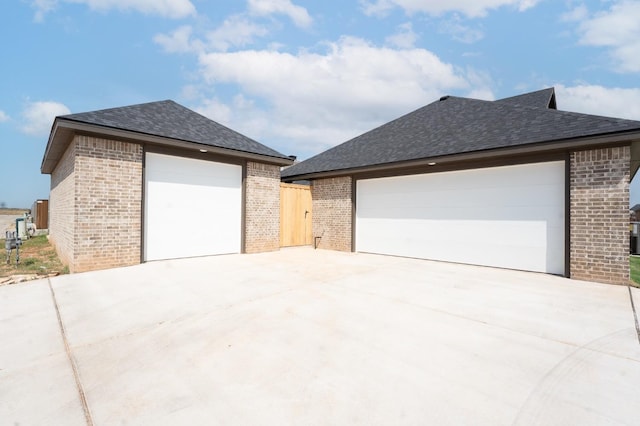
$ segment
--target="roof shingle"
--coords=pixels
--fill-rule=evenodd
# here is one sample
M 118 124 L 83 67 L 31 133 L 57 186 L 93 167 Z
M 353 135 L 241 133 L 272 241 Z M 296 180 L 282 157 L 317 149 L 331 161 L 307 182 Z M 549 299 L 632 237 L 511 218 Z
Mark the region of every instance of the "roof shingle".
M 446 97 L 372 130 L 284 170 L 281 175 L 286 178 L 299 177 L 316 173 L 331 172 L 378 165 L 483 151 L 501 148 L 517 147 L 530 144 L 549 143 L 570 139 L 632 131 L 640 131 L 640 122 L 628 120 L 561 111 L 549 108 L 552 100 L 553 88 L 495 102 L 455 97 Z
M 57 119 L 71 121 L 129 131 L 174 139 L 216 147 L 279 158 L 287 159 L 288 157 L 254 140 L 228 128 L 193 111 L 171 100 L 161 101 L 95 111 L 61 116 Z

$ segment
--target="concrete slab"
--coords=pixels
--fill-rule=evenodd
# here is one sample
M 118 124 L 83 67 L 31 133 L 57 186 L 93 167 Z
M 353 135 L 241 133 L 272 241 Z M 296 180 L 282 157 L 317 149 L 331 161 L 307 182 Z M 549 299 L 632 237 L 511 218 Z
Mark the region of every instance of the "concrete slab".
M 545 275 L 363 254 L 342 253 L 301 248 L 254 255 L 237 255 L 155 262 L 128 268 L 57 277 L 51 280 L 94 424 L 158 424 L 205 423 L 244 424 L 545 424 L 637 424 L 640 414 L 636 398 L 640 374 L 640 352 L 627 288 L 581 282 Z
M 86 424 L 85 418 L 72 370 L 63 342 L 55 309 L 47 280 L 0 287 L 0 340 L 2 347 L 0 354 L 0 424 L 50 424 L 55 418 L 55 423 L 73 425 Z

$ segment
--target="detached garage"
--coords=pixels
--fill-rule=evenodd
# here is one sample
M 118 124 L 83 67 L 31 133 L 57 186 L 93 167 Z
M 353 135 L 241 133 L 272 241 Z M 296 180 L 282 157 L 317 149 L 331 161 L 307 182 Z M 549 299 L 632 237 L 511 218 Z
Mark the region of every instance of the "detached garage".
M 51 174 L 50 215 L 49 236 L 62 260 L 75 272 L 136 264 L 147 261 L 220 254 L 277 250 L 279 246 L 279 221 L 280 167 L 293 163 L 291 159 L 172 101 L 150 103 L 57 117 L 54 122 L 41 167 L 42 173 Z
M 640 164 L 640 122 L 560 111 L 556 107 L 555 91 L 551 88 L 495 101 L 485 101 L 448 96 L 284 170 L 283 181 L 312 180 L 313 216 L 313 236 L 319 248 L 384 254 L 548 273 L 601 282 L 626 284 L 629 278 L 628 247 L 629 184 Z

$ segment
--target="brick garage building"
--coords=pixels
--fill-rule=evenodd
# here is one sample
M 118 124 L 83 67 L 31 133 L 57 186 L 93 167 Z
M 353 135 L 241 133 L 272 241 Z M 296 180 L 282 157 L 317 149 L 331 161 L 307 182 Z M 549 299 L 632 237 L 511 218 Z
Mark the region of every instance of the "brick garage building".
M 552 88 L 495 101 L 484 101 L 454 97 L 446 97 L 284 170 L 283 181 L 312 180 L 313 216 L 313 233 L 319 248 L 395 255 L 558 274 L 573 278 L 626 285 L 629 279 L 629 183 L 640 165 L 640 122 L 560 111 L 556 107 L 555 93 Z
M 63 262 L 74 272 L 137 264 L 142 261 L 228 253 L 269 251 L 279 249 L 279 197 L 280 167 L 291 164 L 292 160 L 282 154 L 171 101 L 163 101 L 57 117 L 54 121 L 41 167 L 42 173 L 51 175 L 49 236 Z

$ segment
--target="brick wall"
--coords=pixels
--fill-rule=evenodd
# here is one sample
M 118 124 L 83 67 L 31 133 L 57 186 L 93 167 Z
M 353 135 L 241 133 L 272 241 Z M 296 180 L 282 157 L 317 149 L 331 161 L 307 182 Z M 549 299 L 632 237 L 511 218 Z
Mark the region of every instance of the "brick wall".
M 49 240 L 55 248 L 63 264 L 69 265 L 73 264 L 74 246 L 75 194 L 75 176 L 74 167 L 76 151 L 75 143 L 71 143 L 63 155 L 54 171 L 51 174 L 51 184 L 49 204 Z
M 76 212 L 75 247 L 73 272 L 76 272 L 131 265 L 140 263 L 141 243 L 142 171 L 142 145 L 86 136 L 76 136 Z
M 256 162 L 248 162 L 247 167 L 245 193 L 245 253 L 252 253 L 279 250 L 280 240 L 280 167 Z
M 318 243 L 317 247 L 322 248 L 343 251 L 352 251 L 352 177 L 342 177 L 314 180 L 311 189 L 313 212 L 312 220 L 313 236 Z
M 629 186 L 630 146 L 575 152 L 571 154 L 570 187 L 570 231 L 571 239 L 570 256 L 571 260 L 570 269 L 570 278 L 616 284 L 627 284 L 629 279 Z

